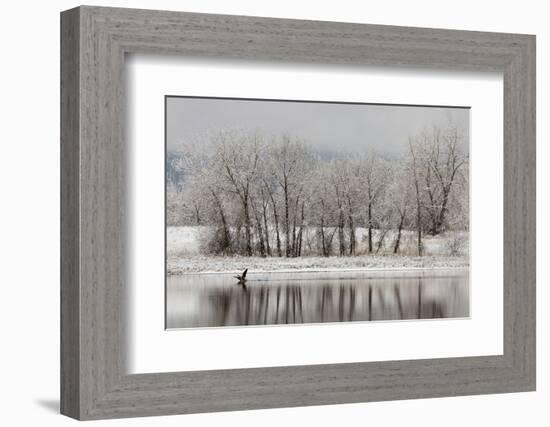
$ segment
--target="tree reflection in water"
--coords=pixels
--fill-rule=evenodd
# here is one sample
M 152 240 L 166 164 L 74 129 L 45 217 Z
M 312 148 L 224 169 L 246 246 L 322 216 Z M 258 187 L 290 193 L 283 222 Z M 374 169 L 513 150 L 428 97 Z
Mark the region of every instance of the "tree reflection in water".
M 467 271 L 441 273 L 387 274 L 345 273 L 279 273 L 250 275 L 246 286 L 238 285 L 227 275 L 189 275 L 168 277 L 167 285 L 167 328 L 176 328 L 251 325 L 292 324 L 329 322 L 422 319 L 463 317 L 469 316 L 468 277 Z

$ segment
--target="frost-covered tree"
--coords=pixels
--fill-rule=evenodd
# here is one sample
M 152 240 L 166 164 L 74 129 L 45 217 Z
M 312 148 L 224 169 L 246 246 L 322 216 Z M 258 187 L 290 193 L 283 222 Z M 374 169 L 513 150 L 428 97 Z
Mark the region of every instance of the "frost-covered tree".
M 252 220 L 254 213 L 252 209 L 252 188 L 254 183 L 258 178 L 258 172 L 262 154 L 262 140 L 258 134 L 243 135 L 232 132 L 223 132 L 215 136 L 214 143 L 216 148 L 214 167 L 219 173 L 219 177 L 226 192 L 234 194 L 240 202 L 244 219 L 245 239 L 245 250 L 247 255 L 252 255 Z
M 332 186 L 331 182 L 333 173 L 334 165 L 326 162 L 321 162 L 318 166 L 311 179 L 310 217 L 311 223 L 315 230 L 318 253 L 323 256 L 330 256 L 332 253 L 332 245 L 335 234 L 338 228 L 333 225 L 337 222 L 335 213 L 337 209 L 334 197 L 332 195 Z
M 366 156 L 362 158 L 360 167 L 362 171 L 362 184 L 364 191 L 364 202 L 366 214 L 366 224 L 368 231 L 368 252 L 373 253 L 373 230 L 376 224 L 376 205 L 388 183 L 389 169 L 388 162 L 372 151 Z
M 256 132 L 221 131 L 184 145 L 170 157 L 171 169 L 178 172 L 177 182 L 167 181 L 167 225 L 201 226 L 204 249 L 213 253 L 230 254 L 297 257 L 309 254 L 351 256 L 363 253 L 400 253 L 403 234 L 409 230 L 415 232 L 418 256 L 423 254 L 422 238 L 424 233 L 435 235 L 448 231 L 468 231 L 468 158 L 463 135 L 458 128 L 451 126 L 423 132 L 404 141 L 403 157 L 386 158 L 374 152 L 317 154 L 307 142 L 285 135 L 267 138 Z M 361 231 L 366 230 L 366 248 L 361 247 Z
M 414 189 L 410 177 L 406 162 L 402 159 L 398 159 L 392 163 L 389 175 L 389 182 L 385 192 L 384 203 L 386 207 L 386 216 L 389 228 L 395 231 L 395 239 L 392 246 L 392 252 L 396 255 L 399 251 L 401 243 L 402 233 L 406 226 L 414 207 L 413 202 L 413 195 Z
M 271 153 L 273 165 L 272 174 L 282 193 L 283 209 L 283 221 L 285 237 L 285 256 L 290 257 L 295 254 L 296 234 L 296 227 L 297 217 L 304 212 L 303 198 L 304 184 L 308 174 L 310 173 L 314 158 L 308 145 L 299 140 L 293 139 L 287 135 L 283 135 L 281 139 L 272 145 Z
M 460 187 L 465 182 L 463 172 L 467 169 L 468 157 L 466 153 L 464 137 L 461 131 L 453 124 L 449 124 L 446 128 L 435 127 L 416 136 L 409 138 L 409 170 L 414 185 L 416 204 L 416 225 L 418 240 L 418 255 L 422 254 L 421 234 L 423 230 L 432 235 L 437 235 L 449 228 L 448 216 L 451 210 L 454 222 L 467 223 L 467 205 L 468 193 L 464 186 Z M 456 194 L 457 189 L 462 191 Z

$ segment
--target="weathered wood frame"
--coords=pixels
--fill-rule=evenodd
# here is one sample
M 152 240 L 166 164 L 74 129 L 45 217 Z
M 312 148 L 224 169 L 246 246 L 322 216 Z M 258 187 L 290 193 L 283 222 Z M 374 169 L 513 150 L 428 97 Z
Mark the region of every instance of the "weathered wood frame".
M 79 419 L 94 419 L 297 406 L 535 390 L 535 36 L 506 34 L 217 15 L 93 7 L 84 6 L 61 13 L 61 413 Z M 125 369 L 125 341 L 126 229 L 124 109 L 124 57 L 131 52 L 170 53 L 190 56 L 292 61 L 302 63 L 409 66 L 457 70 L 486 70 L 503 72 L 504 84 L 504 354 L 500 356 L 474 357 L 192 372 L 127 375 Z

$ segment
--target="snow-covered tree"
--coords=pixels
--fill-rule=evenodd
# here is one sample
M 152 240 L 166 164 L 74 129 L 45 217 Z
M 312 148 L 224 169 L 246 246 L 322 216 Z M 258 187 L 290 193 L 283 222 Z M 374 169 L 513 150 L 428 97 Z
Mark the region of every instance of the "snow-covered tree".
M 213 253 L 297 257 L 309 254 L 351 256 L 363 253 L 400 253 L 403 233 L 415 231 L 418 256 L 423 254 L 423 234 L 437 235 L 447 231 L 468 231 L 468 159 L 464 137 L 457 127 L 450 125 L 445 128 L 435 128 L 410 137 L 403 145 L 404 156 L 387 158 L 373 152 L 319 154 L 305 141 L 286 135 L 267 137 L 256 132 L 220 131 L 183 145 L 177 153 L 170 153 L 170 168 L 172 176 L 167 182 L 167 225 L 201 226 L 205 241 L 202 248 Z M 361 230 L 366 230 L 366 249 L 361 244 Z

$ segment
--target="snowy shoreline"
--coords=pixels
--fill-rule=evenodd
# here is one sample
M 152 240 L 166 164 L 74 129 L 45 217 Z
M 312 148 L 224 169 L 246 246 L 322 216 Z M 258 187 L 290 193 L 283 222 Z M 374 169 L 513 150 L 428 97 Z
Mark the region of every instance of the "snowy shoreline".
M 462 257 L 408 257 L 378 256 L 334 257 L 272 258 L 250 257 L 212 257 L 192 256 L 190 257 L 169 257 L 167 264 L 167 276 L 175 276 L 185 274 L 234 274 L 248 268 L 250 273 L 261 273 L 338 272 L 354 271 L 358 272 L 409 271 L 429 271 L 462 270 L 469 268 L 468 260 Z
M 393 247 L 381 248 L 386 253 L 374 254 L 363 253 L 353 256 L 340 256 L 334 255 L 327 257 L 312 254 L 298 257 L 271 257 L 232 255 L 234 256 L 208 255 L 201 254 L 200 248 L 201 234 L 205 232 L 206 227 L 167 227 L 167 261 L 166 270 L 168 276 L 192 273 L 203 274 L 240 273 L 247 267 L 250 273 L 293 272 L 375 271 L 437 270 L 469 268 L 469 258 L 467 250 L 460 251 L 459 256 L 451 256 L 448 252 L 447 245 L 455 236 L 463 236 L 459 233 L 437 236 L 428 236 L 423 240 L 424 256 L 420 257 L 416 255 L 416 242 L 411 231 L 403 231 L 401 254 L 388 253 Z M 366 251 L 364 239 L 367 229 L 357 228 L 358 250 Z
M 460 271 L 464 271 L 470 268 L 467 266 L 461 266 L 457 267 L 427 267 L 393 268 L 389 267 L 383 268 L 358 268 L 336 269 L 304 269 L 300 270 L 294 269 L 268 270 L 257 270 L 251 271 L 247 274 L 293 273 L 335 273 L 340 272 L 344 273 L 351 272 L 371 272 L 375 273 L 382 272 L 401 272 L 405 273 L 410 272 L 427 272 L 432 271 L 437 272 Z M 168 272 L 168 276 L 178 276 L 186 274 L 201 275 L 213 275 L 226 274 L 228 275 L 242 272 L 239 270 L 235 270 L 233 271 L 202 271 L 196 272 L 190 271 L 174 273 Z

